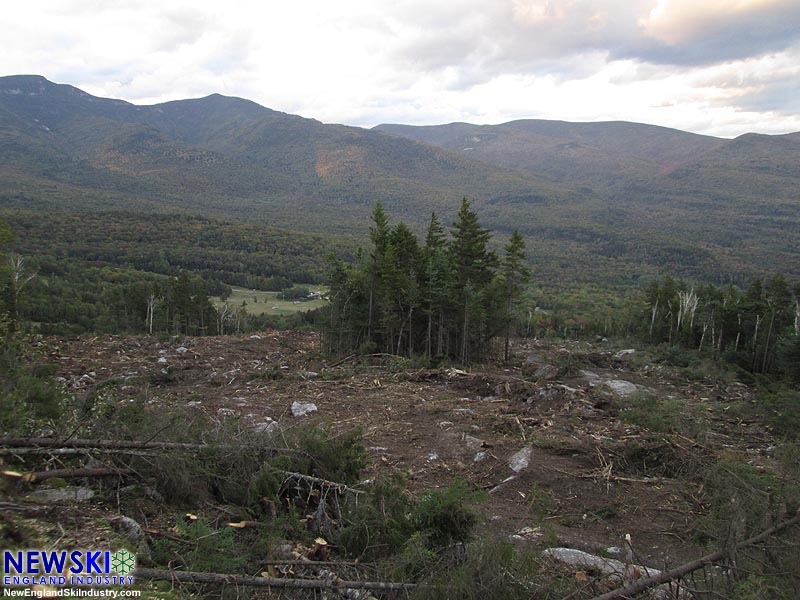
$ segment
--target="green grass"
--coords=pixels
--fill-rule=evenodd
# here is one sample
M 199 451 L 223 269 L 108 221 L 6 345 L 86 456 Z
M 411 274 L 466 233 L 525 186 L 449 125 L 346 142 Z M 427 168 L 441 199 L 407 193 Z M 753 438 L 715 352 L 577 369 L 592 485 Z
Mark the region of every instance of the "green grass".
M 281 300 L 277 298 L 279 292 L 269 292 L 238 287 L 232 287 L 232 294 L 227 301 L 232 308 L 240 306 L 245 302 L 247 313 L 253 315 L 289 315 L 298 312 L 316 309 L 326 305 L 328 301 L 322 300 L 301 301 Z M 316 284 L 308 284 L 309 291 L 320 291 L 327 294 L 327 287 Z M 216 307 L 220 307 L 225 303 L 218 297 L 210 298 Z

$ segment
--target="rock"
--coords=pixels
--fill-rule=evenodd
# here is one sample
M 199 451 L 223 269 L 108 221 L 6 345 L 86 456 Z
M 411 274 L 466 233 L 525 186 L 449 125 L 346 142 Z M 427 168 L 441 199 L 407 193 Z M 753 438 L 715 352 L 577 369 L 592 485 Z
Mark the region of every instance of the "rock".
M 533 353 L 535 354 L 529 354 L 526 358 L 526 365 L 531 366 L 536 365 L 540 365 L 544 363 L 544 360 L 541 355 Z
M 472 409 L 468 408 L 456 408 L 451 411 L 452 413 L 460 415 L 474 415 L 475 413 L 476 412 Z
M 217 412 L 218 415 L 224 418 L 229 417 L 236 415 L 236 411 L 232 409 L 228 408 L 220 408 Z
M 296 401 L 292 403 L 291 408 L 292 415 L 295 417 L 300 417 L 316 411 L 318 410 L 317 404 L 312 403 L 308 403 Z
M 453 422 L 444 420 L 438 423 L 438 427 L 442 429 L 444 429 L 454 426 Z
M 108 519 L 112 529 L 134 544 L 138 544 L 143 536 L 143 532 L 141 526 L 132 518 L 124 516 L 119 516 Z
M 544 550 L 543 554 L 570 566 L 585 569 L 595 570 L 620 582 L 625 581 L 626 577 L 626 568 L 633 578 L 640 577 L 652 577 L 660 575 L 661 571 L 640 565 L 632 565 L 628 567 L 619 560 L 597 556 L 573 548 L 549 548 Z M 655 589 L 661 597 L 665 597 L 664 591 L 668 589 L 667 584 Z
M 95 491 L 85 487 L 69 487 L 37 489 L 29 494 L 30 497 L 45 503 L 65 501 L 87 501 L 94 497 Z
M 249 336 L 249 339 L 254 340 L 259 340 L 263 339 L 262 336 L 256 334 Z
M 623 548 L 614 546 L 615 547 L 610 547 L 605 550 L 608 554 L 616 556 L 621 556 L 625 553 Z
M 484 451 L 479 451 L 475 456 L 473 460 L 474 463 L 478 463 L 483 461 L 487 459 L 490 455 L 488 452 Z
M 118 494 L 120 498 L 134 498 L 143 496 L 155 502 L 163 504 L 165 500 L 161 494 L 156 490 L 149 486 L 138 484 L 133 484 L 120 488 Z M 117 496 L 116 492 L 113 496 Z
M 426 458 L 428 462 L 438 461 L 439 459 L 439 455 L 435 452 L 430 452 Z
M 275 432 L 280 431 L 281 427 L 275 420 L 269 417 L 264 417 L 264 421 L 255 425 L 253 429 L 257 433 L 271 433 Z
M 301 373 L 303 377 L 308 378 L 315 378 L 319 376 L 319 373 L 312 371 L 304 371 Z
M 167 359 L 166 358 L 162 356 L 163 357 L 159 357 L 157 361 L 158 364 L 165 364 L 167 363 Z
M 627 355 L 631 355 L 635 353 L 637 351 L 634 349 L 623 349 L 625 350 L 621 350 L 614 355 L 614 358 L 619 359 L 620 359 Z
M 634 384 L 630 382 L 622 380 L 607 380 L 603 385 L 611 389 L 612 392 L 621 397 L 626 397 L 638 392 L 638 387 Z
M 187 351 L 188 353 L 188 348 L 181 346 L 176 349 L 176 352 L 179 354 L 185 354 Z
M 557 378 L 559 374 L 559 369 L 552 365 L 540 365 L 532 375 L 532 377 L 542 380 L 549 380 Z
M 476 450 L 483 447 L 484 443 L 482 439 L 466 434 L 463 437 L 463 441 L 464 441 L 468 449 L 472 450 Z
M 528 468 L 532 452 L 532 447 L 525 447 L 513 455 L 509 460 L 509 467 L 516 473 Z

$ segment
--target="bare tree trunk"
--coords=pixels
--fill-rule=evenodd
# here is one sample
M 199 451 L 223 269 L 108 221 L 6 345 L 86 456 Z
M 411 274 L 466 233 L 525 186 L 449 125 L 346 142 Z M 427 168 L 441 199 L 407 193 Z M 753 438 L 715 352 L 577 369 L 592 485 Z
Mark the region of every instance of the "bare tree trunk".
M 762 364 L 762 373 L 766 373 L 766 370 L 769 353 L 769 347 L 771 335 L 772 330 L 774 322 L 774 317 L 775 315 L 773 310 L 771 317 L 766 340 L 765 345 L 764 356 Z
M 758 353 L 757 355 L 758 350 L 757 337 L 761 322 L 761 316 L 756 314 L 756 322 L 754 331 L 753 342 L 753 359 L 751 371 L 756 372 Z
M 443 311 L 440 307 L 439 314 L 439 322 L 437 336 L 437 356 L 442 356 L 444 347 L 444 318 Z
M 467 339 L 468 330 L 468 306 L 465 301 L 464 312 L 464 320 L 462 336 L 461 362 L 466 365 L 468 338 Z

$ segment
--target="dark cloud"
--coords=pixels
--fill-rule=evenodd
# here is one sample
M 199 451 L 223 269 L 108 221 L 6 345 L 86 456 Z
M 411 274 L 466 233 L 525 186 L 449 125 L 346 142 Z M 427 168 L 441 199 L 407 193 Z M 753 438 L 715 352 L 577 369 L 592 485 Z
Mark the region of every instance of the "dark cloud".
M 747 10 L 721 12 L 713 15 L 699 15 L 694 18 L 690 12 L 683 18 L 676 18 L 661 30 L 657 24 L 632 46 L 609 49 L 611 58 L 629 58 L 650 63 L 686 66 L 704 66 L 762 56 L 788 49 L 800 40 L 800 3 L 793 0 L 762 4 Z
M 484 2 L 465 1 L 446 4 L 433 13 L 422 12 L 406 25 L 416 30 L 396 51 L 396 57 L 410 67 L 432 72 L 450 68 L 465 72 L 464 81 L 486 81 L 503 73 L 559 74 L 570 57 L 602 54 L 609 60 L 624 59 L 657 65 L 706 66 L 763 55 L 784 50 L 800 39 L 800 2 L 793 0 L 753 3 L 747 9 L 710 10 L 699 0 L 693 5 L 684 0 L 668 4 L 662 15 L 650 15 L 656 2 L 571 0 Z M 411 18 L 407 7 L 399 17 Z M 580 74 L 569 72 L 578 64 L 574 61 L 566 76 Z

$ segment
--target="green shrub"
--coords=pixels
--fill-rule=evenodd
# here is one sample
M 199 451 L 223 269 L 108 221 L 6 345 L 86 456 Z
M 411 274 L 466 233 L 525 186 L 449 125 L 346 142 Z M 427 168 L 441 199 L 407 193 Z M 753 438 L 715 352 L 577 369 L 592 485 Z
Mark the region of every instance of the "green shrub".
M 425 491 L 412 512 L 411 519 L 414 529 L 426 533 L 434 547 L 444 547 L 453 543 L 465 542 L 469 540 L 474 526 L 477 522 L 477 517 L 472 507 L 484 497 L 482 493 L 465 482 L 459 480 L 449 486 L 435 490 Z
M 358 498 L 349 498 L 344 510 L 343 526 L 338 535 L 337 544 L 347 556 L 360 557 L 367 560 L 385 557 L 395 553 L 407 542 L 414 532 L 411 516 L 414 504 L 410 495 L 405 489 L 404 481 L 398 476 L 377 480 L 370 486 L 366 495 Z
M 773 392 L 765 392 L 759 395 L 759 403 L 767 412 L 768 421 L 774 432 L 779 436 L 790 439 L 800 439 L 800 393 L 796 390 L 783 389 Z

